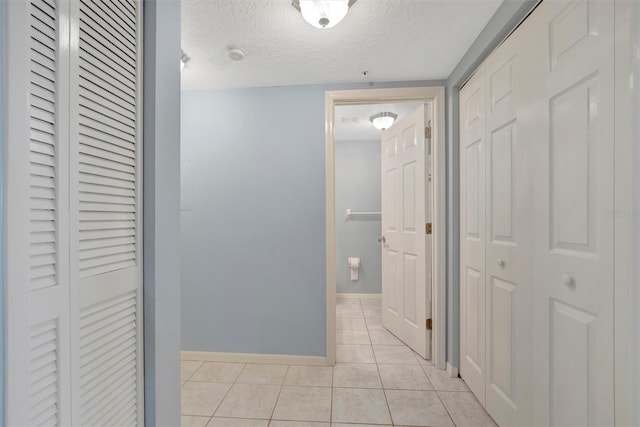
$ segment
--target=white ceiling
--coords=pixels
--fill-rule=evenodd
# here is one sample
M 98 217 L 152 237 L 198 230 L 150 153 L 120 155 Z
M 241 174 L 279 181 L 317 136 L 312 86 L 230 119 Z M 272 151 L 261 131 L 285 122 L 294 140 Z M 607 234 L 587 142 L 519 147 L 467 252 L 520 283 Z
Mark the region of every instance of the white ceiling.
M 311 84 L 348 83 L 363 81 L 400 81 L 444 79 L 448 76 L 503 0 L 358 0 L 341 23 L 331 29 L 319 30 L 306 23 L 298 11 L 291 6 L 291 0 L 182 0 L 182 47 L 191 58 L 182 75 L 182 90 L 201 90 L 246 87 Z M 231 45 L 239 46 L 247 53 L 243 62 L 235 62 L 227 58 L 225 48 Z M 361 77 L 362 70 L 370 71 L 367 80 Z
M 400 120 L 410 113 L 422 103 L 417 102 L 411 103 L 377 104 L 356 105 L 336 106 L 335 115 L 334 136 L 336 141 L 379 141 L 381 136 L 382 132 L 374 127 L 368 119 L 373 115 L 380 112 L 391 112 L 398 115 L 397 120 Z

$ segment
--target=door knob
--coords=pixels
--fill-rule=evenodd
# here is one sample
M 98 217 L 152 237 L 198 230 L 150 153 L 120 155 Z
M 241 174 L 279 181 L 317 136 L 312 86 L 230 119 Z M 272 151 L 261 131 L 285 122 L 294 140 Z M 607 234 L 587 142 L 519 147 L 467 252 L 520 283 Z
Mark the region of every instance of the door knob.
M 505 266 L 505 260 L 501 258 L 498 258 L 497 261 L 497 265 L 502 268 L 506 267 Z
M 384 235 L 382 236 L 377 239 L 379 243 L 384 243 L 382 244 L 386 243 L 386 239 Z
M 574 283 L 574 281 L 572 277 L 567 274 L 563 274 L 561 277 L 561 279 L 564 285 L 569 286 L 573 285 Z

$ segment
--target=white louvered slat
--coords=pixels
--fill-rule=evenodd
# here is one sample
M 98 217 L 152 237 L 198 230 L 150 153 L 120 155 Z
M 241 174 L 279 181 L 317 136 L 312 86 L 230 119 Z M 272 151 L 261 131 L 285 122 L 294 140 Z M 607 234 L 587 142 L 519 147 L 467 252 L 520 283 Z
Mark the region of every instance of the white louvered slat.
M 57 42 L 56 38 L 57 24 L 54 3 L 34 0 L 30 3 L 31 25 L 31 44 L 30 66 L 31 70 L 30 101 L 30 134 L 31 138 L 30 145 L 30 252 L 31 260 L 30 289 L 35 290 L 57 285 L 57 255 L 56 251 L 57 235 L 56 210 L 56 140 L 55 135 L 57 110 L 56 103 L 56 76 L 57 70 L 55 53 Z
M 82 425 L 113 425 L 110 420 L 121 412 L 126 405 L 134 404 L 134 409 L 128 418 L 129 422 L 136 419 L 138 363 L 137 336 L 138 332 L 137 305 L 136 292 L 131 292 L 85 310 L 81 313 L 80 324 L 80 374 Z
M 58 424 L 58 414 L 59 394 L 58 379 L 59 373 L 58 360 L 58 325 L 56 319 L 32 327 L 30 340 L 31 346 L 29 364 L 31 372 L 30 377 L 30 418 L 32 426 L 54 426 Z

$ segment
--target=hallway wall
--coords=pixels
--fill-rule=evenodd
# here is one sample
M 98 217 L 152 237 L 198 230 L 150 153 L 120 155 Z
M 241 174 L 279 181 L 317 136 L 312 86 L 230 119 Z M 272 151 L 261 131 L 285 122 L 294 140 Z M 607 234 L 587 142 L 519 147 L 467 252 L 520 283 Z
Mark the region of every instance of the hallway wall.
M 378 294 L 382 292 L 381 275 L 381 249 L 377 239 L 381 233 L 381 216 L 345 218 L 346 209 L 350 208 L 356 211 L 381 211 L 381 163 L 380 140 L 371 141 L 336 141 L 335 153 L 336 165 L 336 283 L 337 293 L 367 293 Z M 358 281 L 352 281 L 347 262 L 348 257 L 361 257 Z
M 368 84 L 255 88 L 215 91 L 186 91 L 182 93 L 182 202 L 181 225 L 182 274 L 181 291 L 182 317 L 182 350 L 324 356 L 326 352 L 325 199 L 325 91 L 374 87 L 443 86 L 443 81 L 384 84 Z

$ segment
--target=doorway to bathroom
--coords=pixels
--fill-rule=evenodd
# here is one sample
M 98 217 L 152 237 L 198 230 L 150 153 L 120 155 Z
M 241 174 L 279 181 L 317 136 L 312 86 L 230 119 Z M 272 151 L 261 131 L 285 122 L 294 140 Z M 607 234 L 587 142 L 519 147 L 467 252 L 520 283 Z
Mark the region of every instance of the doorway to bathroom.
M 437 203 L 439 197 L 444 195 L 444 179 L 438 176 L 444 165 L 444 135 L 435 131 L 443 129 L 443 94 L 440 88 L 404 88 L 327 92 L 327 336 L 328 358 L 341 363 L 394 363 L 423 362 L 444 369 L 444 265 L 444 214 L 441 210 L 445 202 Z

